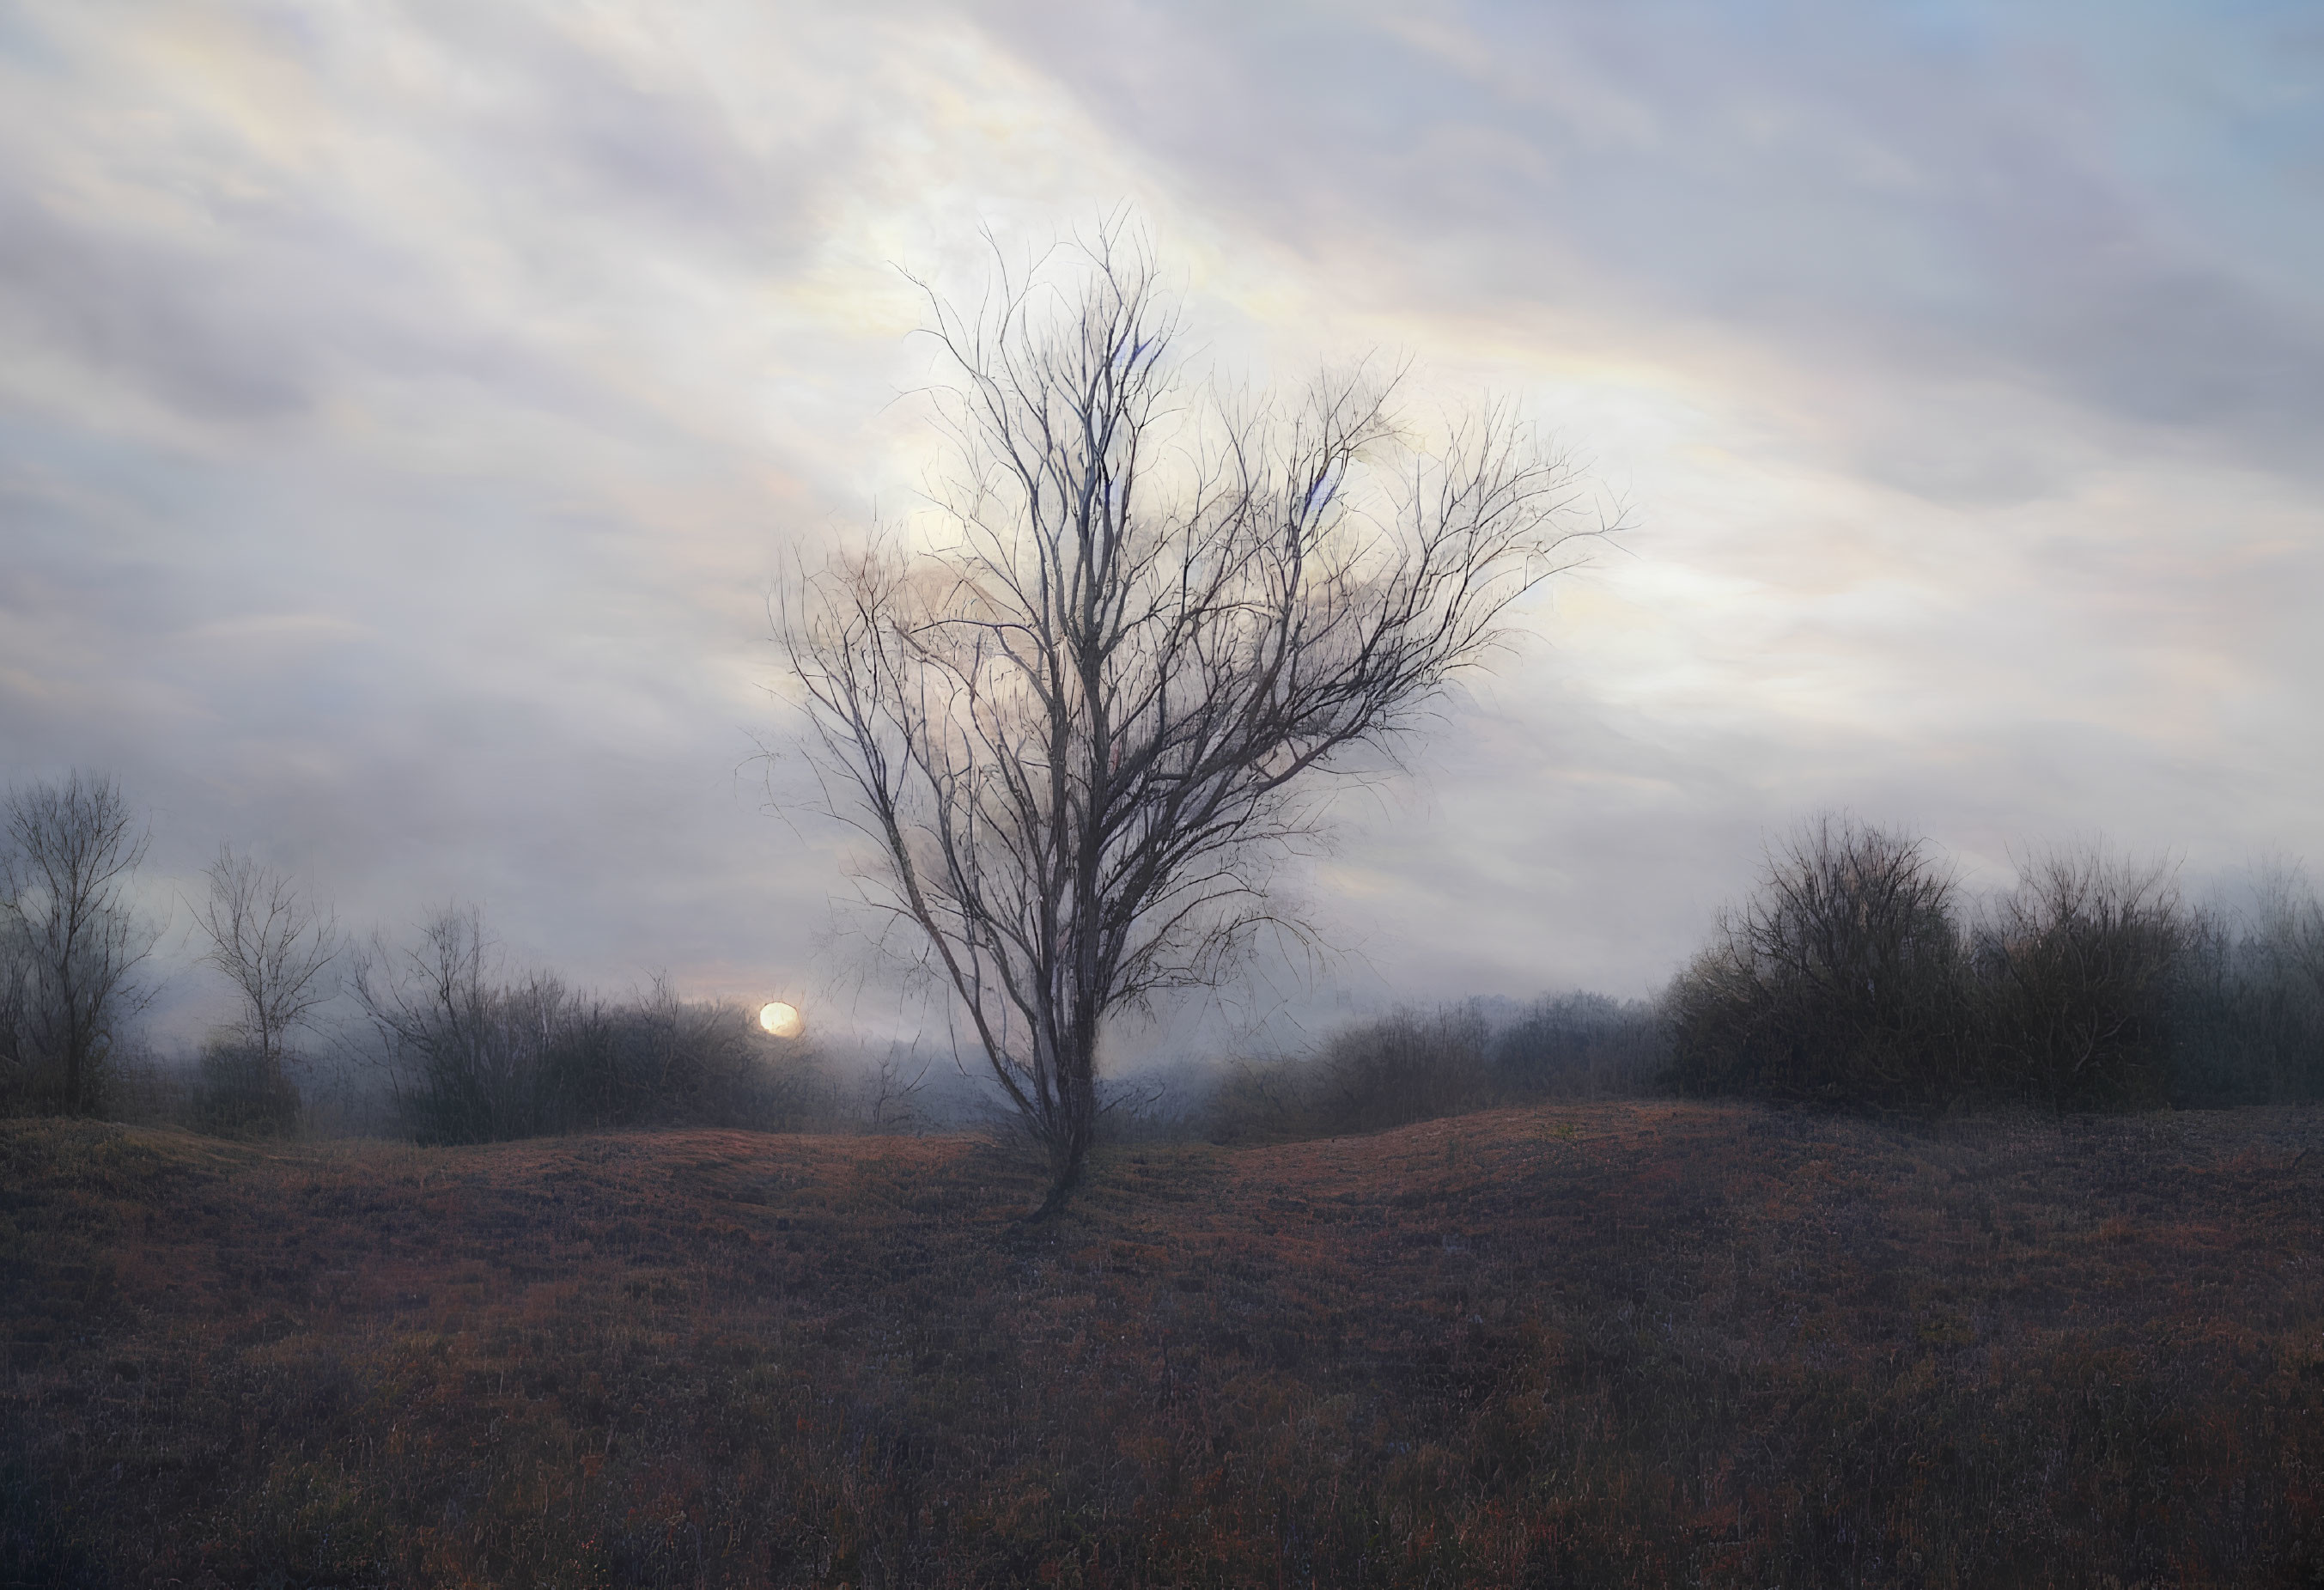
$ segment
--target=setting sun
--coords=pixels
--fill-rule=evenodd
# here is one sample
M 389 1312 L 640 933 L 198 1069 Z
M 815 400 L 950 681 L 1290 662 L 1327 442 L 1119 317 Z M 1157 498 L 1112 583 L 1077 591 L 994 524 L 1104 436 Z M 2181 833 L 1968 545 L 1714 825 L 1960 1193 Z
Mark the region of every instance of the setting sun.
M 791 1003 L 777 1001 L 764 1004 L 759 1014 L 760 1023 L 766 1031 L 778 1037 L 791 1038 L 798 1036 L 804 1026 L 799 1011 Z

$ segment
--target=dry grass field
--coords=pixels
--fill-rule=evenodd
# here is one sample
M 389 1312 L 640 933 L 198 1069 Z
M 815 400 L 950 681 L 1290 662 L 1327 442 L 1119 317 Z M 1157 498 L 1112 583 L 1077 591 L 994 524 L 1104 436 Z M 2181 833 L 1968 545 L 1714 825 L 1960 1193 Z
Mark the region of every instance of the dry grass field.
M 690 1131 L 435 1151 L 373 1143 L 254 1147 L 86 1122 L 0 1122 L 0 1259 L 9 1360 L 0 1387 L 0 1584 L 198 1585 L 2244 1585 L 2324 1580 L 2324 1124 L 2298 1110 L 1907 1126 L 1743 1106 L 1630 1104 L 1498 1111 L 1367 1137 L 1265 1148 L 1111 1150 L 1066 1217 L 1028 1228 L 1033 1172 L 978 1141 L 809 1138 Z

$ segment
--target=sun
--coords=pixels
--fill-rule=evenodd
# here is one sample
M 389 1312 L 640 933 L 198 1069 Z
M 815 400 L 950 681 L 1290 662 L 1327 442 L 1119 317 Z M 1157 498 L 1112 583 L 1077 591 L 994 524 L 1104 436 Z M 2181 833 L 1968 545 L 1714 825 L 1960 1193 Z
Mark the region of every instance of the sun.
M 766 1031 L 778 1037 L 791 1038 L 798 1036 L 803 1028 L 802 1017 L 797 1007 L 788 1003 L 777 1001 L 764 1004 L 759 1013 L 760 1023 Z

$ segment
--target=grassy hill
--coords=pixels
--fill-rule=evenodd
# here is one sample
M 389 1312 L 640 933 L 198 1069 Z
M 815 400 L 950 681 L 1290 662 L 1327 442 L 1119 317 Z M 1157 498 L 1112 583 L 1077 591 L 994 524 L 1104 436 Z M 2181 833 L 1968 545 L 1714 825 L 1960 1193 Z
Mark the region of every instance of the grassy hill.
M 1740 1106 L 1607 1105 L 1494 1112 L 1366 1137 L 1261 1149 L 1113 1151 L 1073 1213 L 1046 1228 L 1013 1223 L 1038 1191 L 1032 1170 L 982 1142 L 669 1132 L 438 1151 L 371 1143 L 260 1148 L 91 1123 L 0 1122 L 0 1247 L 9 1366 L 0 1377 L 0 1583 L 300 1585 L 1452 1585 L 2316 1584 L 2324 1531 L 2324 1128 L 2301 1110 L 1904 1127 Z

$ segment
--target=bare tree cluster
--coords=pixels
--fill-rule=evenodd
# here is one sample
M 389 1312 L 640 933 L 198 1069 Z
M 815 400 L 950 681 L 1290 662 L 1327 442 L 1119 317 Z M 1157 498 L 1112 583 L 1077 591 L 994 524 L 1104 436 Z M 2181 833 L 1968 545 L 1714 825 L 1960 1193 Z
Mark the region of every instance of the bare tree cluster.
M 1479 1012 L 1463 1005 L 1429 1011 L 1398 1010 L 1377 1020 L 1351 1023 L 1327 1037 L 1311 1054 L 1242 1062 L 1229 1068 L 1207 1099 L 1205 1132 L 1214 1142 L 1267 1142 L 1369 1132 L 1479 1108 L 1496 1102 L 1490 1072 L 1490 1034 Z
M 752 1013 L 739 1006 L 683 1001 L 659 982 L 645 998 L 622 1004 L 576 992 L 546 971 L 509 975 L 477 910 L 438 911 L 412 940 L 397 946 L 376 940 L 356 967 L 354 985 L 409 1131 L 424 1142 L 478 1142 L 579 1129 L 699 1122 L 793 1130 L 826 1109 L 808 1049 L 763 1034 Z
M 1508 1101 L 1634 1097 L 1662 1091 L 1667 1065 L 1665 1014 L 1654 1003 L 1582 992 L 1541 998 L 1493 1038 L 1491 1072 L 1496 1096 Z
M 105 1108 L 112 1066 L 128 1020 L 147 998 L 138 973 L 157 936 L 140 919 L 129 889 L 146 849 L 146 833 L 113 780 L 75 772 L 60 781 L 36 782 L 10 790 L 0 820 L 0 1103 L 12 1109 L 88 1114 Z
M 128 1114 L 234 1136 L 280 1135 L 305 1119 L 301 1086 L 319 1052 L 375 1058 L 405 1131 L 431 1141 L 468 1142 L 604 1126 L 708 1123 L 785 1129 L 841 1125 L 846 1106 L 809 1046 L 770 1037 L 742 1007 L 681 1000 L 663 984 L 625 1002 L 574 991 L 549 973 L 507 974 L 477 911 L 438 911 L 412 940 L 351 956 L 332 911 L 283 872 L 226 846 L 206 872 L 207 891 L 190 908 L 203 963 L 231 984 L 240 1001 L 235 1020 L 211 1035 L 190 1077 L 173 1066 L 124 1063 L 135 1018 L 152 996 L 143 975 L 159 930 L 141 915 L 132 884 L 148 847 L 144 825 L 112 779 L 78 773 L 11 789 L 0 807 L 0 1113 Z M 910 1131 L 926 1119 L 925 1069 L 892 1058 L 862 1103 L 874 1131 Z M 356 1012 L 371 1040 L 355 1043 L 325 1015 L 352 957 Z
M 2242 1103 L 2324 1096 L 2324 907 L 2293 878 L 2277 879 L 2249 920 L 2188 906 L 2165 864 L 2134 864 L 2093 845 L 2037 852 L 2022 861 L 2015 888 L 1973 907 L 1921 839 L 1842 818 L 1811 823 L 1772 855 L 1755 896 L 1724 917 L 1718 939 L 1672 983 L 1664 1001 L 1674 1082 L 1686 1090 L 1919 1107 L 1977 1097 L 2065 1108 Z
M 1242 408 L 1187 379 L 1177 314 L 1144 249 L 1111 230 L 1085 248 L 1076 286 L 1009 277 L 980 310 L 964 312 L 931 291 L 931 333 L 951 374 L 942 406 L 961 472 L 939 499 L 944 526 L 917 547 L 895 536 L 800 580 L 780 624 L 834 808 L 876 843 L 875 895 L 951 994 L 976 1047 L 1049 1160 L 1052 1209 L 1076 1182 L 1098 1120 L 1097 1051 L 1108 1020 L 1165 992 L 1213 983 L 1282 912 L 1268 889 L 1277 866 L 1317 840 L 1327 777 L 1413 724 L 1450 678 L 1480 661 L 1505 638 L 1511 602 L 1570 558 L 1572 537 L 1605 528 L 1580 516 L 1576 473 L 1501 408 L 1470 416 L 1434 450 L 1419 448 L 1390 407 L 1393 384 L 1358 374 L 1322 379 L 1296 403 Z

